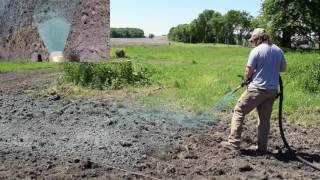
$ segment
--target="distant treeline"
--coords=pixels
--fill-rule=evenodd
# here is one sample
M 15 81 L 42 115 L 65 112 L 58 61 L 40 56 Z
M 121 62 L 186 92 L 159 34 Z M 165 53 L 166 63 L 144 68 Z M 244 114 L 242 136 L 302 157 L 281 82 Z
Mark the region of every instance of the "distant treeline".
M 144 31 L 142 29 L 134 28 L 111 28 L 111 37 L 114 38 L 142 38 L 146 37 L 144 35 Z
M 188 43 L 213 43 L 236 44 L 242 44 L 245 42 L 244 40 L 249 34 L 252 28 L 251 23 L 253 17 L 246 12 L 232 10 L 223 15 L 220 13 L 213 10 L 206 10 L 200 14 L 197 19 L 193 20 L 190 24 L 182 24 L 172 28 L 171 29 L 168 35 L 168 38 L 173 41 Z
M 182 24 L 172 28 L 171 29 L 168 35 L 169 40 L 188 43 L 213 43 L 236 44 L 242 45 L 246 44 L 251 31 L 255 28 L 260 27 L 267 29 L 271 36 L 273 42 L 287 48 L 296 47 L 303 45 L 307 45 L 307 47 L 315 47 L 315 44 L 319 44 L 320 49 L 320 0 L 264 0 L 261 9 L 260 14 L 256 17 L 251 16 L 249 13 L 243 11 L 229 10 L 225 15 L 213 10 L 206 10 L 203 12 L 194 20 L 189 24 Z

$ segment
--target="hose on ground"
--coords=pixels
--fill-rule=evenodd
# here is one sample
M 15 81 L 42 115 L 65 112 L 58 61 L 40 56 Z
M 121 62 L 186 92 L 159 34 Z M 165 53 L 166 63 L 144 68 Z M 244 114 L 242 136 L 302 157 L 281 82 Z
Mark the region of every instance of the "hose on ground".
M 296 151 L 291 148 L 285 136 L 283 126 L 283 104 L 284 96 L 283 92 L 284 92 L 283 82 L 281 77 L 280 75 L 279 82 L 280 89 L 279 98 L 279 110 L 278 114 L 279 122 L 279 126 L 281 138 L 284 144 L 285 148 L 287 148 L 288 151 L 290 155 L 291 155 L 303 163 L 315 169 L 320 171 L 320 167 L 317 166 L 311 162 L 300 156 Z

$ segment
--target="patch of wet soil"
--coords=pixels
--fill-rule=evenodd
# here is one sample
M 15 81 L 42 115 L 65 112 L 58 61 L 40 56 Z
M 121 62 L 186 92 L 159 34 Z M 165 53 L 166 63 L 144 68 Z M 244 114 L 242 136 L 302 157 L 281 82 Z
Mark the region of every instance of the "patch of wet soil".
M 175 124 L 173 119 L 159 119 L 151 114 L 146 114 L 133 108 L 124 107 L 108 101 L 67 100 L 51 101 L 45 97 L 32 97 L 17 93 L 10 93 L 2 92 L 0 96 L 0 131 L 1 135 L 0 144 L 0 152 L 16 157 L 16 161 L 8 161 L 12 163 L 22 164 L 20 159 L 31 154 L 30 158 L 34 158 L 41 161 L 42 157 L 52 157 L 85 160 L 89 158 L 91 161 L 103 166 L 111 165 L 122 168 L 131 169 L 143 161 L 146 157 L 154 152 L 183 140 L 191 132 L 191 128 L 186 128 L 181 125 Z M 8 164 L 7 155 L 3 155 L 1 161 Z M 37 165 L 37 161 L 31 161 L 30 164 Z M 33 157 L 36 153 L 37 157 Z

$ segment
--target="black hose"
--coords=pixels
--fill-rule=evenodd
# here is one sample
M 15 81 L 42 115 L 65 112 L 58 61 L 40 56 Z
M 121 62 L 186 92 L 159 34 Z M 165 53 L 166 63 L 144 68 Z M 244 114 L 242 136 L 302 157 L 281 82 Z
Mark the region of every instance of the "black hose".
M 278 113 L 279 118 L 279 122 L 280 134 L 285 147 L 286 148 L 288 149 L 290 155 L 291 155 L 305 164 L 315 169 L 320 171 L 320 167 L 319 167 L 315 165 L 311 162 L 305 159 L 299 155 L 298 155 L 296 151 L 291 148 L 287 141 L 284 133 L 283 124 L 283 116 L 282 118 L 283 110 L 283 102 L 284 98 L 283 93 L 284 92 L 283 83 L 281 76 L 280 75 L 279 82 L 280 89 L 279 98 L 279 115 Z
M 279 122 L 280 134 L 282 139 L 285 146 L 289 151 L 291 153 L 293 152 L 294 154 L 294 150 L 292 150 L 286 139 L 284 132 L 283 125 L 283 120 L 282 122 L 283 118 L 282 116 L 283 112 L 283 102 L 284 98 L 283 93 L 284 92 L 283 83 L 281 76 L 279 78 L 280 93 L 279 94 L 279 110 L 278 114 L 279 118 Z

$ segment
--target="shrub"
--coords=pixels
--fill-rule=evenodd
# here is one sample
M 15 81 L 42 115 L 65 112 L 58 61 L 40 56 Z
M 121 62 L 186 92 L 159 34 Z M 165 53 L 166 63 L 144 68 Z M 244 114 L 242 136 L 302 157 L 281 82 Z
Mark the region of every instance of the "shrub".
M 315 62 L 309 65 L 305 66 L 305 76 L 303 76 L 303 79 L 302 79 L 304 83 L 303 84 L 304 89 L 308 90 L 308 91 L 313 93 L 320 92 L 320 61 L 316 62 Z
M 149 37 L 151 39 L 152 39 L 156 36 L 153 34 L 149 34 L 148 38 Z
M 315 93 L 320 92 L 320 61 L 314 61 L 314 62 L 307 64 L 301 67 L 302 66 L 295 66 L 291 68 L 293 69 L 289 71 L 289 75 L 292 79 L 297 81 L 300 87 L 307 91 L 311 93 Z
M 120 89 L 127 85 L 134 85 L 136 84 L 141 85 L 145 85 L 150 84 L 151 71 L 145 67 L 138 67 L 134 69 L 132 61 L 113 61 L 115 62 L 99 63 L 78 63 L 72 62 L 64 63 L 63 66 L 64 77 L 65 81 L 69 82 L 85 87 L 89 87 L 97 89 L 102 89 L 106 88 L 113 89 Z
M 133 81 L 137 84 L 142 85 L 146 85 L 151 84 L 151 82 L 150 78 L 154 72 L 154 71 L 151 70 L 151 68 L 149 68 L 141 66 L 137 66 L 136 65 L 135 70 L 133 73 Z
M 125 51 L 123 50 L 118 50 L 115 52 L 116 58 L 126 58 L 127 57 Z

